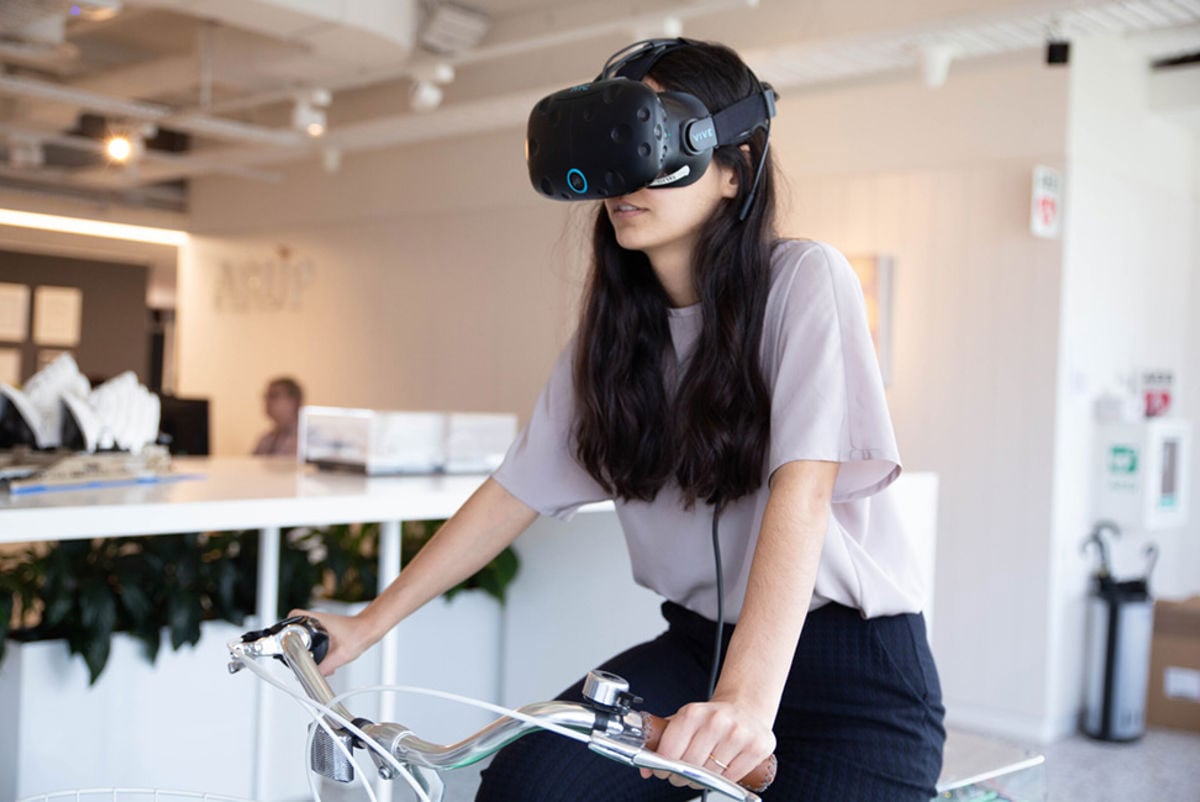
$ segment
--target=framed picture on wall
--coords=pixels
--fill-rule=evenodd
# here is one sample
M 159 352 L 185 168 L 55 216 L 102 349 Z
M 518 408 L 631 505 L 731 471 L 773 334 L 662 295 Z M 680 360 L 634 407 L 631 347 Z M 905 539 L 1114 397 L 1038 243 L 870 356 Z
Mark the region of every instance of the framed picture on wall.
M 8 283 L 0 283 L 0 341 L 15 343 L 22 343 L 28 339 L 30 287 L 24 284 Z
M 0 383 L 19 386 L 21 381 L 21 358 L 22 354 L 20 348 L 0 347 Z
M 38 345 L 49 346 L 73 347 L 78 345 L 82 326 L 82 292 L 78 287 L 38 286 L 34 293 L 34 340 Z
M 892 315 L 892 293 L 894 270 L 892 257 L 885 255 L 869 255 L 865 256 L 849 256 L 848 260 L 857 275 L 862 286 L 866 307 L 868 324 L 875 345 L 884 385 L 888 386 L 891 382 L 891 337 Z

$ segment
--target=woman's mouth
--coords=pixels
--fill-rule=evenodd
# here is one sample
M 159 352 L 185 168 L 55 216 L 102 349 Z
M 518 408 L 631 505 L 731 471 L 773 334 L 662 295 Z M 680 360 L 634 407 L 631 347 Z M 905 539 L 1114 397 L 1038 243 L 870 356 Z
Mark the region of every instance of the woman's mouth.
M 614 219 L 624 219 L 636 216 L 647 211 L 647 209 L 625 202 L 618 202 L 609 207 L 610 213 Z

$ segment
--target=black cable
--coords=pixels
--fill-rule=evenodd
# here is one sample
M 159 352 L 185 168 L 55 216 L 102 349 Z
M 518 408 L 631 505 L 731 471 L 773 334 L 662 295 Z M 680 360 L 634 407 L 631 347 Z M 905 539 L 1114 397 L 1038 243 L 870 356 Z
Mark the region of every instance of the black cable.
M 719 501 L 714 508 L 712 519 L 712 542 L 715 566 L 717 589 L 717 617 L 716 632 L 714 642 L 714 652 L 708 688 L 708 697 L 710 701 L 715 691 L 721 661 L 723 641 L 724 611 L 724 587 L 722 561 L 719 537 L 719 519 L 723 504 Z
M 738 221 L 743 222 L 748 215 L 755 196 L 758 189 L 770 144 L 770 126 L 768 121 L 766 128 L 767 132 L 762 153 L 757 167 L 753 183 L 750 191 L 739 210 Z
M 724 611 L 724 587 L 722 561 L 719 537 L 719 519 L 723 504 L 719 500 L 714 507 L 712 518 L 712 541 L 717 588 L 717 618 L 714 642 L 714 651 L 708 688 L 708 698 L 710 701 L 715 691 L 720 668 L 723 643 Z M 702 794 L 702 800 L 706 802 L 709 798 L 709 793 L 706 789 Z

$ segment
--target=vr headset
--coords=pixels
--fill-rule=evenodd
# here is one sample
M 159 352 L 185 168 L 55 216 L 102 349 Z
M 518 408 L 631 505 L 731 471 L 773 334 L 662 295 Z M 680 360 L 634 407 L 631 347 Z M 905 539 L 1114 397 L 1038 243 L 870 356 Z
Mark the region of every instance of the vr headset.
M 558 200 L 596 200 L 628 194 L 645 187 L 686 186 L 700 179 L 709 166 L 715 147 L 744 144 L 759 127 L 769 132 L 776 96 L 774 90 L 754 77 L 758 91 L 712 114 L 699 99 L 687 92 L 657 92 L 640 81 L 667 52 L 701 43 L 682 38 L 644 40 L 611 55 L 596 80 L 551 94 L 535 104 L 527 125 L 526 156 L 532 187 L 544 196 Z M 756 192 L 768 148 L 764 147 L 751 190 L 738 213 L 744 220 Z

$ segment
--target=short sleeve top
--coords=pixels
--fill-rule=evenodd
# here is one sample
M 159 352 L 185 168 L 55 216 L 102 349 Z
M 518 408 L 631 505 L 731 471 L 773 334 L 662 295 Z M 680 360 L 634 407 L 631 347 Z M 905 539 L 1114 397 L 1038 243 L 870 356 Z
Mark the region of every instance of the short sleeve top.
M 770 491 L 766 479 L 781 465 L 798 459 L 840 462 L 828 526 L 815 584 L 812 608 L 831 601 L 858 609 L 867 617 L 920 611 L 923 588 L 919 565 L 887 488 L 900 475 L 901 465 L 859 281 L 845 257 L 831 245 L 809 240 L 782 240 L 774 246 L 759 360 L 771 397 L 770 439 L 762 486 L 755 492 L 727 504 L 720 517 L 720 537 L 725 576 L 726 620 L 736 621 L 743 602 L 753 555 Z M 581 505 L 610 498 L 575 457 L 573 368 L 574 337 L 560 355 L 528 421 L 492 478 L 537 512 L 568 520 Z M 716 619 L 717 594 L 711 545 L 711 507 L 701 504 L 686 510 L 678 484 L 669 481 L 652 502 L 614 500 L 638 583 L 703 616 Z M 668 309 L 676 365 L 668 365 L 667 375 L 682 376 L 702 326 L 701 307 L 697 305 Z

